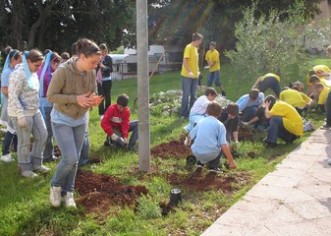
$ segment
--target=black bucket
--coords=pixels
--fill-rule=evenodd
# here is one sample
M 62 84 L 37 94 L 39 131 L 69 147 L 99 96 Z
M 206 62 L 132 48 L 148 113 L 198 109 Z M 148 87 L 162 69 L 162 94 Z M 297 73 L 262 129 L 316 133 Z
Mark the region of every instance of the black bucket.
M 181 190 L 177 188 L 175 188 L 171 190 L 170 197 L 169 205 L 172 206 L 177 206 L 182 200 Z

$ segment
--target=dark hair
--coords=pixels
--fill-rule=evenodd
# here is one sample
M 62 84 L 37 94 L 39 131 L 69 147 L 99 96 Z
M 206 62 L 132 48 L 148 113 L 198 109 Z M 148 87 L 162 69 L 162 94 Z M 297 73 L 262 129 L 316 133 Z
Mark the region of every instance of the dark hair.
M 100 49 L 95 42 L 91 40 L 86 38 L 81 38 L 83 39 L 79 39 L 76 43 L 76 47 L 77 53 L 78 55 L 83 54 L 86 56 L 95 55 L 100 55 L 101 53 Z
M 214 102 L 209 103 L 206 110 L 207 110 L 208 115 L 216 117 L 219 117 L 222 111 L 222 107 L 221 106 L 218 102 L 214 101 Z
M 270 102 L 269 109 L 270 111 L 272 108 L 276 102 L 276 97 L 273 95 L 268 95 L 265 99 L 265 103 L 268 102 Z
M 61 57 L 57 52 L 53 52 L 52 55 L 51 60 L 56 63 L 60 63 Z
M 117 104 L 123 106 L 121 107 L 126 107 L 128 104 L 129 100 L 129 96 L 125 94 L 122 94 L 118 96 L 117 100 Z
M 66 60 L 70 59 L 70 54 L 67 52 L 62 52 L 61 54 L 61 58 Z
M 108 50 L 107 45 L 104 43 L 103 43 L 99 45 L 100 50 L 104 51 L 105 50 L 109 51 Z
M 43 52 L 44 56 L 45 55 L 50 52 L 51 52 L 53 51 L 49 49 L 45 49 Z
M 13 58 L 16 60 L 20 58 L 21 56 L 21 52 L 19 50 L 15 49 L 14 49 L 10 51 L 8 55 L 9 55 L 9 60 L 11 60 Z
M 12 49 L 12 47 L 8 45 L 8 47 L 7 45 L 5 49 L 4 50 L 5 54 L 7 54 L 8 56 L 8 54 Z
M 36 62 L 44 60 L 44 57 L 41 51 L 37 49 L 33 49 L 31 50 L 30 50 L 26 56 L 26 59 L 28 59 L 32 62 Z
M 259 106 L 256 111 L 256 117 L 260 118 L 260 119 L 265 117 L 265 107 L 263 106 Z
M 205 94 L 206 96 L 210 95 L 214 96 L 218 95 L 217 94 L 216 90 L 212 87 L 208 87 L 207 89 L 206 87 Z
M 227 113 L 233 116 L 238 116 L 239 112 L 239 106 L 235 103 L 230 103 L 227 107 L 226 109 Z
M 253 89 L 251 89 L 249 93 L 249 98 L 253 100 L 256 100 L 258 97 L 259 93 L 259 89 L 255 88 Z
M 192 41 L 194 41 L 198 40 L 203 39 L 203 38 L 202 34 L 196 32 L 192 34 Z
M 309 81 L 311 83 L 320 82 L 320 80 L 318 76 L 316 75 L 311 75 Z

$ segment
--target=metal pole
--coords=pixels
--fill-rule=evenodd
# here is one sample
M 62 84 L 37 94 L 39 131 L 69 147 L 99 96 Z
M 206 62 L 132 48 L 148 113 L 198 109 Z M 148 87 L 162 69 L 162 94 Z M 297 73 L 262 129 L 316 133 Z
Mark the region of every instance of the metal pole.
M 145 172 L 150 172 L 150 142 L 149 119 L 149 80 L 148 57 L 148 38 L 147 15 L 147 0 L 136 0 L 137 27 L 136 29 L 137 35 L 137 78 L 138 84 L 137 88 L 138 106 L 138 117 L 139 121 L 138 125 L 139 141 L 139 170 Z

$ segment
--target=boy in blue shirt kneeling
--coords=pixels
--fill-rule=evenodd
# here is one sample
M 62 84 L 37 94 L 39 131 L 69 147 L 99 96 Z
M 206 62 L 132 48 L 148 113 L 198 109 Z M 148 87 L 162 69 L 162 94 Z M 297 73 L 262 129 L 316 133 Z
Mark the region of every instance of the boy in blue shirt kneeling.
M 191 131 L 186 142 L 187 145 L 190 145 L 192 139 L 194 141 L 191 147 L 193 155 L 197 158 L 197 171 L 201 171 L 204 165 L 207 164 L 210 172 L 219 172 L 220 159 L 223 152 L 226 157 L 229 168 L 234 169 L 236 168 L 236 164 L 231 153 L 230 149 L 226 140 L 226 128 L 218 119 L 222 110 L 221 105 L 217 102 L 211 102 L 207 107 L 208 116 L 200 120 L 196 125 Z

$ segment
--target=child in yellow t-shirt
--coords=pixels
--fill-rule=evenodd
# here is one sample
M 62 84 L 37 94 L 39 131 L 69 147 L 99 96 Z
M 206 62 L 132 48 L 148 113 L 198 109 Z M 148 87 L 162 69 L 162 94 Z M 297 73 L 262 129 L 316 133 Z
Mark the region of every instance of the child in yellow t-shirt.
M 320 83 L 319 83 L 315 85 L 315 90 L 318 95 L 319 95 L 318 104 L 322 109 L 322 110 L 326 111 L 326 124 L 322 127 L 326 128 L 330 128 L 331 126 L 331 97 L 330 88 L 324 86 Z

